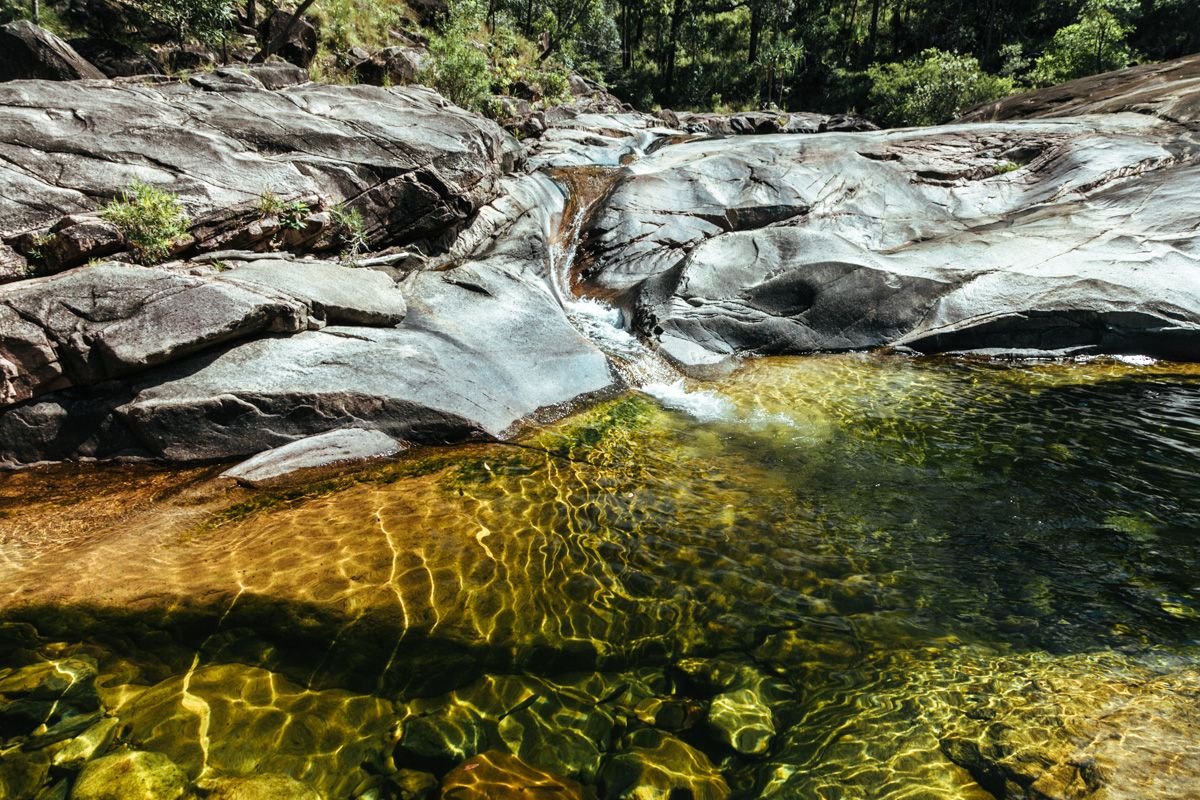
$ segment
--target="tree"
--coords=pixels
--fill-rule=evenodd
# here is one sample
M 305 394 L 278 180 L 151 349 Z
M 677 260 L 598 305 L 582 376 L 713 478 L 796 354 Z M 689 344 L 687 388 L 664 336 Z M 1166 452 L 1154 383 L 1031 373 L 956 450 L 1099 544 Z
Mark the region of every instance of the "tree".
M 1032 77 L 1035 84 L 1048 85 L 1127 66 L 1132 57 L 1132 52 L 1125 40 L 1134 27 L 1121 20 L 1133 13 L 1132 0 L 1088 0 L 1074 23 L 1058 30 L 1044 54 L 1035 61 Z
M 431 37 L 428 48 L 430 61 L 423 78 L 451 101 L 464 108 L 479 110 L 491 89 L 491 71 L 486 51 L 473 40 L 486 19 L 487 9 L 479 0 L 452 0 L 441 34 Z
M 990 75 L 982 70 L 976 58 L 931 48 L 924 51 L 917 57 L 903 62 L 872 66 L 868 72 L 872 85 L 868 96 L 874 105 L 874 112 L 880 121 L 893 125 L 926 125 L 947 122 L 960 114 L 965 108 L 1012 93 L 1014 86 L 1011 79 Z
M 142 7 L 151 18 L 175 30 L 178 39 L 181 43 L 189 38 L 211 44 L 224 39 L 227 35 L 234 13 L 232 0 L 144 0 Z

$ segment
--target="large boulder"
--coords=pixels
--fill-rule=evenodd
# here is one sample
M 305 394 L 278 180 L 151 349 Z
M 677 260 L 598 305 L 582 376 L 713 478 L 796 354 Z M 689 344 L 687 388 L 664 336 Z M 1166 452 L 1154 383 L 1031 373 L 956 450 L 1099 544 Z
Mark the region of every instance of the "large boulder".
M 43 79 L 61 81 L 84 79 L 104 79 L 105 75 L 81 56 L 68 44 L 53 34 L 24 19 L 0 26 L 0 51 L 5 55 L 0 61 L 0 81 L 9 81 L 23 79 Z
M 1076 116 L 1086 114 L 1132 112 L 1151 114 L 1167 120 L 1188 123 L 1200 122 L 1200 53 L 1164 62 L 1140 65 L 1082 78 L 1039 90 L 1014 95 L 980 105 L 967 111 L 961 121 L 992 121 Z
M 585 240 L 584 285 L 628 308 L 638 329 L 680 363 L 699 368 L 742 354 L 773 354 L 902 346 L 925 353 L 951 351 L 1028 354 L 1139 353 L 1194 360 L 1200 349 L 1200 242 L 1194 229 L 1200 206 L 1193 189 L 1200 175 L 1191 134 L 1181 126 L 1137 114 L 1076 120 L 953 126 L 906 131 L 690 142 L 660 149 L 629 167 L 593 218 Z
M 277 9 L 261 22 L 258 30 L 260 41 L 265 44 L 278 40 L 279 44 L 273 52 L 290 63 L 306 68 L 310 65 L 317 52 L 318 36 L 316 28 L 309 22 L 303 19 L 292 21 L 292 13 L 281 9 Z
M 96 37 L 82 37 L 70 40 L 69 44 L 80 55 L 110 78 L 162 74 L 161 65 L 144 53 L 116 40 Z
M 573 327 L 551 282 L 551 231 L 564 206 L 564 195 L 545 176 L 531 176 L 513 184 L 508 197 L 481 213 L 463 238 L 476 243 L 468 261 L 440 270 L 414 273 L 404 280 L 402 298 L 381 272 L 308 262 L 256 261 L 205 277 L 116 265 L 85 268 L 0 289 L 0 359 L 7 403 L 21 403 L 0 415 L 0 460 L 20 464 L 49 459 L 126 456 L 187 462 L 245 456 L 330 430 L 351 427 L 380 431 L 396 439 L 435 443 L 506 436 L 531 415 L 561 410 L 580 397 L 611 390 L 617 384 L 605 355 Z M 53 391 L 131 375 L 131 379 L 88 392 Z
M 412 47 L 392 46 L 379 51 L 366 60 L 356 65 L 355 70 L 361 82 L 379 86 L 396 85 L 404 85 L 416 82 L 428 59 L 428 54 L 424 49 Z
M 424 242 L 430 246 L 442 242 L 496 194 L 500 175 L 513 167 L 518 144 L 493 123 L 452 106 L 434 92 L 422 88 L 334 87 L 309 84 L 268 91 L 253 71 L 218 75 L 214 79 L 241 82 L 238 92 L 210 91 L 184 84 L 94 86 L 78 83 L 14 82 L 0 86 L 0 222 L 0 238 L 11 244 L 20 234 L 44 231 L 66 214 L 97 210 L 135 180 L 176 192 L 194 220 L 198 249 L 218 249 L 245 238 L 244 229 L 258 222 L 263 198 L 271 194 L 287 200 L 317 197 L 326 207 L 345 202 L 363 215 L 363 234 L 373 247 Z

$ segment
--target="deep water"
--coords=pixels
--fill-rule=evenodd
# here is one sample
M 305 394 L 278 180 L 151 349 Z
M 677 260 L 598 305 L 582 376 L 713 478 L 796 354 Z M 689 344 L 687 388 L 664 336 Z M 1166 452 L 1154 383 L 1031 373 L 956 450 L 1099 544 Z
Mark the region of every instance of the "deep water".
M 1200 667 L 1200 369 L 1188 365 L 1106 361 L 1024 364 L 850 355 L 755 361 L 721 382 L 626 395 L 524 435 L 515 443 L 413 451 L 393 463 L 286 490 L 253 492 L 218 481 L 212 469 L 163 472 L 142 468 L 64 467 L 0 476 L 0 696 L 8 669 L 69 658 L 95 665 L 101 708 L 122 722 L 118 742 L 167 754 L 196 782 L 257 771 L 291 774 L 332 798 L 404 796 L 400 769 L 442 775 L 476 752 L 499 749 L 612 797 L 629 796 L 636 783 L 688 782 L 697 796 L 820 798 L 988 798 L 997 778 L 964 763 L 949 742 L 997 735 L 979 721 L 1004 721 L 1006 748 L 1032 747 L 1052 761 L 1077 746 L 1091 719 L 1132 686 Z M 30 734 L 9 728 L 0 758 L 14 764 Z

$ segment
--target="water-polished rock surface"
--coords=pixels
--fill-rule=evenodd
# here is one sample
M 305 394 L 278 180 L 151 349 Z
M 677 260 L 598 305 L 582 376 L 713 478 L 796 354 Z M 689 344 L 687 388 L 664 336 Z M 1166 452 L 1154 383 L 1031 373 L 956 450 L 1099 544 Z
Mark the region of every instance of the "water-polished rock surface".
M 232 791 L 251 775 L 282 775 L 327 798 L 429 797 L 436 788 L 476 794 L 495 781 L 600 797 L 829 798 L 1176 798 L 1192 794 L 1198 772 L 1193 740 L 1200 599 L 1191 573 L 1200 522 L 1194 474 L 1200 438 L 1200 378 L 1194 366 L 1144 361 L 1016 365 L 856 355 L 761 361 L 707 388 L 682 385 L 661 404 L 643 395 L 624 396 L 509 443 L 409 452 L 394 463 L 297 487 L 261 492 L 216 479 L 220 468 L 179 472 L 61 467 L 5 475 L 0 486 L 0 781 L 24 797 L 57 786 L 66 792 L 106 758 L 140 758 L 175 765 L 190 792 Z
M 135 180 L 176 192 L 198 224 L 193 233 L 213 249 L 224 241 L 249 241 L 243 228 L 258 218 L 257 208 L 264 194 L 350 204 L 363 214 L 366 234 L 374 245 L 441 239 L 494 197 L 499 176 L 514 165 L 516 142 L 495 124 L 452 105 L 430 90 L 418 87 L 392 88 L 300 85 L 272 91 L 245 85 L 237 91 L 205 91 L 183 83 L 13 81 L 0 86 L 0 239 L 45 229 L 67 214 L 95 210 Z
M 963 125 L 889 132 L 845 133 L 690 142 L 664 147 L 628 166 L 586 230 L 580 290 L 611 298 L 632 312 L 636 328 L 682 365 L 700 366 L 742 355 L 902 346 L 926 353 L 949 351 L 1146 353 L 1191 360 L 1200 350 L 1200 259 L 1195 232 L 1198 139 L 1186 125 L 1128 113 L 1067 120 Z

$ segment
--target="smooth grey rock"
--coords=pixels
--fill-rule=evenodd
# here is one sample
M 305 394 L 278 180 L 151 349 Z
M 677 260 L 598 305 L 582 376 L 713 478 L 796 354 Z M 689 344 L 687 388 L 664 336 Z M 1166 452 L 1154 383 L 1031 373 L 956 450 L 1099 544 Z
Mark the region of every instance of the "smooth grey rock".
M 412 242 L 441 242 L 495 196 L 500 175 L 516 163 L 518 144 L 492 122 L 458 109 L 427 88 L 303 85 L 273 91 L 247 86 L 235 93 L 206 91 L 180 83 L 153 85 L 19 81 L 0 85 L 0 222 L 0 234 L 5 240 L 50 226 L 65 214 L 96 210 L 135 180 L 175 192 L 195 222 L 196 249 L 235 249 L 243 228 L 258 220 L 257 206 L 266 191 L 289 199 L 315 197 L 327 205 L 351 201 L 364 218 L 365 233 L 373 248 Z
M 305 331 L 297 319 L 295 336 L 237 342 L 149 371 L 127 384 L 112 384 L 90 394 L 62 392 L 19 405 L 0 415 L 0 461 L 11 464 L 72 458 L 148 458 L 180 462 L 216 460 L 246 456 L 331 430 L 352 427 L 376 430 L 402 440 L 433 444 L 509 436 L 530 417 L 561 414 L 580 398 L 611 391 L 620 384 L 603 353 L 572 326 L 553 287 L 550 233 L 564 209 L 563 195 L 545 176 L 529 176 L 513 191 L 511 203 L 499 203 L 472 226 L 473 254 L 459 265 L 408 275 L 403 286 L 409 313 L 395 329 L 340 326 Z M 30 398 L 35 391 L 70 386 L 70 377 L 59 362 L 60 344 L 14 311 L 10 320 L 0 320 L 0 331 L 15 330 L 22 347 L 8 362 L 26 365 L 7 381 L 9 398 Z M 119 364 L 133 363 L 141 350 L 167 358 L 159 338 L 144 327 L 138 335 L 119 339 L 130 352 Z M 241 291 L 251 295 L 250 284 L 221 279 L 234 271 L 212 278 L 188 278 L 208 290 Z M 292 300 L 309 320 L 309 305 Z M 119 296 L 136 305 L 135 293 Z
M 255 487 L 276 483 L 302 472 L 349 463 L 362 462 L 394 455 L 403 449 L 402 445 L 385 433 L 354 428 L 347 428 L 328 432 L 296 441 L 278 448 L 262 452 L 222 473 L 222 477 L 230 478 Z
M 187 784 L 186 777 L 181 769 L 162 753 L 139 751 L 126 751 L 97 759 L 88 763 L 80 773 L 71 791 L 70 800 L 177 800 L 185 795 Z
M 311 307 L 315 315 L 331 323 L 382 326 L 396 325 L 404 319 L 407 309 L 403 294 L 391 279 L 383 273 L 329 262 L 257 259 L 249 262 L 234 262 L 232 270 L 218 274 L 218 280 L 253 286 L 266 287 L 303 300 Z
M 309 328 L 309 306 L 287 295 L 250 290 L 246 284 L 210 280 L 154 269 L 108 263 L 0 287 L 0 403 L 17 403 L 50 390 L 93 383 L 140 371 L 236 338 L 264 332 L 292 332 Z
M 0 243 L 0 283 L 5 283 L 23 279 L 28 277 L 29 266 L 26 258 L 5 244 Z
M 1200 121 L 1200 53 L 1164 62 L 1145 64 L 1090 76 L 1035 91 L 1025 92 L 980 105 L 967 111 L 960 120 L 982 122 L 1017 119 L 1051 118 L 1103 113 L 1134 112 L 1154 115 L 1166 120 L 1193 124 Z
M 743 354 L 781 354 L 900 345 L 922 352 L 1142 353 L 1176 359 L 1200 359 L 1200 241 L 1193 222 L 1199 215 L 1197 145 L 1186 128 L 1139 115 L 1116 115 L 1075 120 L 954 126 L 880 133 L 846 133 L 682 143 L 662 148 L 630 166 L 592 220 L 583 248 L 591 264 L 584 285 L 633 311 L 635 326 L 683 365 L 703 367 Z
M 290 86 L 302 84 L 309 81 L 309 75 L 306 69 L 293 64 L 282 61 L 270 61 L 263 64 L 252 65 L 242 68 L 255 78 L 268 90 L 277 90 Z
M 0 51 L 5 55 L 0 61 L 0 81 L 10 81 L 22 79 L 45 79 L 59 81 L 68 81 L 80 79 L 104 79 L 105 75 L 76 52 L 65 42 L 58 37 L 26 20 L 19 20 L 0 26 Z

